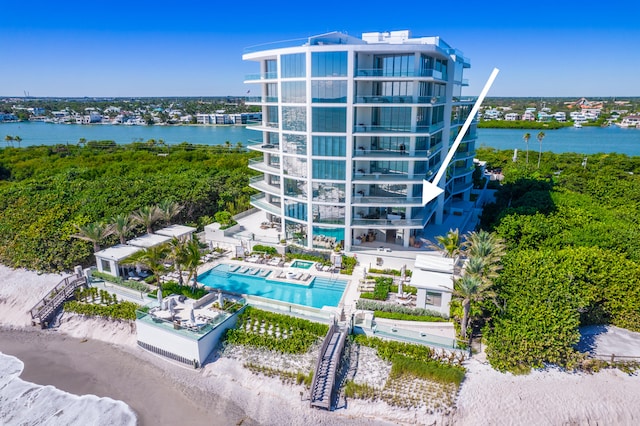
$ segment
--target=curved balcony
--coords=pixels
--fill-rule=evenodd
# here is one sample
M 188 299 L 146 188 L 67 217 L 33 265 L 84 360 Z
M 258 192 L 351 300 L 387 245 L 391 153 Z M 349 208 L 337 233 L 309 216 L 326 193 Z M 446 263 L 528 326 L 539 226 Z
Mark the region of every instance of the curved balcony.
M 440 71 L 433 69 L 426 69 L 416 72 L 413 70 L 391 70 L 380 68 L 368 68 L 370 69 L 361 68 L 356 71 L 355 77 L 364 79 L 368 77 L 372 77 L 377 79 L 382 78 L 391 78 L 428 77 L 440 80 L 446 80 L 446 76 Z
M 251 130 L 260 131 L 266 131 L 275 132 L 279 130 L 279 122 L 273 122 L 251 121 L 247 121 L 247 129 Z
M 244 102 L 248 105 L 259 105 L 266 104 L 277 103 L 279 99 L 277 96 L 258 96 L 254 97 L 246 97 Z
M 264 193 L 268 193 L 273 195 L 280 196 L 281 189 L 280 185 L 276 185 L 270 184 L 265 180 L 265 176 L 263 175 L 261 176 L 256 176 L 249 179 L 249 186 L 259 191 Z
M 475 167 L 454 167 L 449 169 L 449 173 L 451 178 L 458 178 L 466 176 L 470 174 L 472 174 L 475 169 Z
M 250 197 L 250 204 L 255 207 L 268 212 L 275 215 L 282 215 L 282 210 L 279 203 L 276 205 L 271 203 L 266 200 L 265 194 L 257 194 Z
M 265 80 L 273 80 L 277 79 L 277 73 L 275 72 L 264 72 L 266 73 L 249 74 L 245 75 L 245 77 L 244 81 L 247 83 L 264 81 Z
M 454 185 L 450 188 L 449 192 L 451 196 L 456 194 L 463 193 L 473 188 L 473 182 L 464 182 L 466 183 L 462 183 Z
M 250 169 L 269 174 L 279 174 L 280 172 L 279 164 L 270 165 L 264 162 L 264 159 L 249 159 L 248 166 Z
M 279 154 L 279 144 L 266 144 L 261 140 L 255 140 L 249 139 L 247 142 L 247 149 L 260 152 L 264 152 L 276 154 Z

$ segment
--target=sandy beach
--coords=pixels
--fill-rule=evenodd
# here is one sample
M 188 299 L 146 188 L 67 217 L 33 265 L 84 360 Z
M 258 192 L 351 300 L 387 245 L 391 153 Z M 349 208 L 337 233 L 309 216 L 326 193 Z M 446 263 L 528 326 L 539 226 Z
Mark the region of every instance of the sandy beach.
M 427 416 L 412 410 L 393 408 L 382 402 L 349 400 L 346 406 L 331 412 L 312 409 L 300 398 L 301 386 L 282 384 L 279 379 L 255 375 L 242 366 L 242 356 L 217 356 L 201 370 L 194 370 L 174 364 L 136 347 L 134 331 L 129 323 L 87 319 L 65 314 L 59 327 L 44 332 L 31 327 L 28 311 L 36 301 L 62 278 L 58 275 L 41 275 L 25 270 L 13 270 L 0 265 L 0 352 L 14 355 L 25 363 L 22 380 L 58 388 L 78 395 L 91 394 L 125 402 L 137 414 L 138 424 L 279 425 L 336 424 L 359 425 L 439 424 L 484 425 L 638 424 L 640 420 L 640 377 L 615 370 L 606 370 L 596 374 L 569 373 L 553 369 L 533 372 L 525 377 L 494 372 L 481 356 L 466 362 L 467 376 L 460 389 L 453 414 L 446 416 Z M 640 347 L 640 334 L 611 329 L 600 330 L 591 343 L 596 348 L 602 343 L 623 344 L 627 351 Z M 365 372 L 380 382 L 376 371 Z

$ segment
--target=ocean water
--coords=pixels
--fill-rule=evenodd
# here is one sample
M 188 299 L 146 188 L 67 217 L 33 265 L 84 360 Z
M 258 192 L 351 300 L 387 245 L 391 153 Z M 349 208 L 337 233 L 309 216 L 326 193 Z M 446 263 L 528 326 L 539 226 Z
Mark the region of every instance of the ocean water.
M 136 425 L 136 416 L 132 409 L 123 402 L 104 397 L 103 398 L 92 395 L 77 396 L 60 390 L 52 386 L 44 386 L 24 381 L 18 377 L 24 369 L 24 365 L 18 358 L 0 353 L 0 425 L 45 425 L 49 426 L 90 425 L 103 426 L 120 425 Z

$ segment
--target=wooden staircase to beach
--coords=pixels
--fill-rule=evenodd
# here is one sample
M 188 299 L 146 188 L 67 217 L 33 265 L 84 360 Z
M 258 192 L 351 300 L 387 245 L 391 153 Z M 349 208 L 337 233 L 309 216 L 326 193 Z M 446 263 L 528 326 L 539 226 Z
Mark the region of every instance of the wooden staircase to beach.
M 76 289 L 87 285 L 87 279 L 80 271 L 73 275 L 66 277 L 60 282 L 42 299 L 30 310 L 33 326 L 39 325 L 42 329 L 48 327 L 60 307 L 69 299 L 73 297 Z
M 332 324 L 325 338 L 322 346 L 320 350 L 312 385 L 310 403 L 311 407 L 322 408 L 329 410 L 332 408 L 332 404 L 337 371 L 344 348 L 347 335 L 348 334 L 346 328 L 341 328 L 336 324 Z

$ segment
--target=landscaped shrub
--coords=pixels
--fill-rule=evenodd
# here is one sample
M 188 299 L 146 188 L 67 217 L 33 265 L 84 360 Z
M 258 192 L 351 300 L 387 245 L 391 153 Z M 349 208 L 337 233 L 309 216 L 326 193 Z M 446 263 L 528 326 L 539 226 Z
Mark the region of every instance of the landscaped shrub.
M 181 285 L 174 281 L 170 281 L 162 285 L 162 293 L 164 297 L 174 294 L 181 295 L 193 299 L 199 299 L 209 293 L 206 288 L 198 287 L 193 290 L 193 286 Z M 151 292 L 148 296 L 153 298 L 157 297 L 157 292 Z
M 141 282 L 130 280 L 125 280 L 120 277 L 116 277 L 106 273 L 98 271 L 93 271 L 92 274 L 93 277 L 100 278 L 104 280 L 118 285 L 136 290 L 145 292 L 149 291 L 149 286 L 145 282 Z
M 375 277 L 376 282 L 374 287 L 373 298 L 376 300 L 386 300 L 388 296 L 389 290 L 390 292 L 390 287 L 393 281 L 391 278 L 383 277 Z
M 276 248 L 270 246 L 262 245 L 256 245 L 254 246 L 253 247 L 253 253 L 263 253 L 269 255 L 275 255 L 278 253 L 277 252 Z
M 388 269 L 369 268 L 367 272 L 374 274 L 381 274 L 397 276 L 401 276 L 401 272 L 400 270 L 392 269 L 386 268 Z M 412 276 L 412 272 L 410 269 L 406 269 L 405 274 L 406 277 L 410 277 Z
M 372 300 L 358 300 L 356 303 L 356 308 L 364 310 L 375 311 L 375 316 L 381 318 L 386 318 L 402 320 L 440 322 L 450 321 L 440 313 L 426 309 L 408 307 L 396 304 L 379 302 Z
M 327 325 L 284 315 L 260 310 L 249 306 L 239 315 L 236 329 L 228 329 L 225 338 L 225 342 L 233 344 L 241 344 L 259 347 L 283 353 L 289 353 L 298 354 L 305 353 L 310 349 L 311 345 L 323 338 L 329 329 Z
M 109 305 L 108 306 L 104 305 L 88 303 L 84 303 L 76 301 L 69 301 L 64 303 L 64 311 L 73 312 L 83 315 L 90 316 L 94 316 L 112 319 L 136 320 L 135 312 L 138 307 L 138 305 L 132 302 L 124 301 Z

